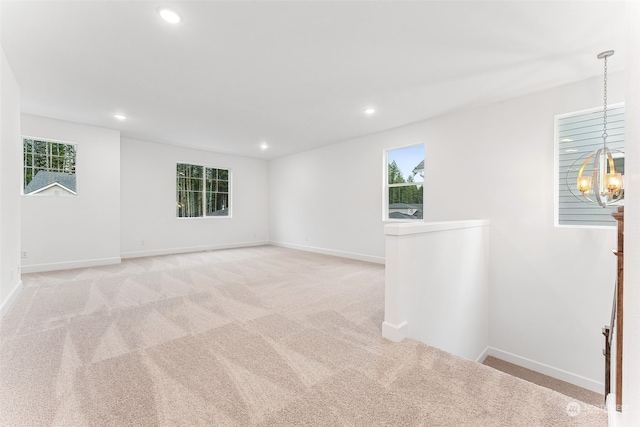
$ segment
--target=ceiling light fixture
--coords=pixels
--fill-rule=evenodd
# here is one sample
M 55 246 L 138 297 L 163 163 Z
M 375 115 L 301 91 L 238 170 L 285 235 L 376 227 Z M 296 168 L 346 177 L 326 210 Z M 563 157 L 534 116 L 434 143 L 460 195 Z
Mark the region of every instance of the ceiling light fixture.
M 267 143 L 266 142 L 262 142 L 264 143 L 261 143 L 260 147 L 262 150 L 266 150 L 268 147 Z
M 176 11 L 172 9 L 164 7 L 158 9 L 158 14 L 167 22 L 174 24 L 180 23 L 182 20 L 182 16 Z
M 375 108 L 370 107 L 365 109 L 364 108 L 364 113 L 368 115 L 371 115 L 375 113 L 376 112 Z
M 603 207 L 621 205 L 624 197 L 624 182 L 622 174 L 616 171 L 613 152 L 616 160 L 620 158 L 624 159 L 624 153 L 620 150 L 610 150 L 607 146 L 607 58 L 615 54 L 612 49 L 601 53 L 596 57 L 604 60 L 604 94 L 602 147 L 595 151 L 584 155 L 575 161 L 568 170 L 565 178 L 566 184 L 572 194 L 581 201 Z M 583 161 L 579 168 L 575 187 L 569 184 L 569 174 L 576 171 L 578 163 Z M 579 193 L 574 192 L 577 188 Z
M 121 114 L 115 114 L 114 117 L 115 118 L 119 120 L 126 120 L 126 116 Z

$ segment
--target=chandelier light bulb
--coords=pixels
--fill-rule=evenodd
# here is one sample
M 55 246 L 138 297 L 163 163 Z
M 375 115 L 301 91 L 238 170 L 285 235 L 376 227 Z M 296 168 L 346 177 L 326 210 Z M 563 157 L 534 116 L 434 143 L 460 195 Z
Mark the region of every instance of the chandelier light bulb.
M 584 195 L 588 194 L 590 193 L 592 189 L 591 184 L 592 178 L 589 176 L 578 177 L 578 188 L 580 192 Z

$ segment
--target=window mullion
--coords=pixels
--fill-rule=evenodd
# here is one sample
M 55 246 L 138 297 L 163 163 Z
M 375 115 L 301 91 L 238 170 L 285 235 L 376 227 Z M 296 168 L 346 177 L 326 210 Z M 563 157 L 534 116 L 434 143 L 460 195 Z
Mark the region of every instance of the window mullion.
M 202 217 L 206 217 L 207 215 L 207 184 L 206 173 L 208 168 L 203 167 L 202 186 Z

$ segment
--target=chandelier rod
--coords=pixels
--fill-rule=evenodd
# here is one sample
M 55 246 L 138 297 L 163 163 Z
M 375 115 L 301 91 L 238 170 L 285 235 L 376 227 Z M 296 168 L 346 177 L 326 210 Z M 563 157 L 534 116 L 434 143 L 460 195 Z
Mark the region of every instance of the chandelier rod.
M 604 59 L 604 78 L 603 115 L 603 132 L 602 136 L 603 140 L 603 146 L 606 150 L 608 136 L 607 131 L 607 61 L 608 57 L 614 54 L 614 50 L 609 50 L 598 54 L 597 59 Z

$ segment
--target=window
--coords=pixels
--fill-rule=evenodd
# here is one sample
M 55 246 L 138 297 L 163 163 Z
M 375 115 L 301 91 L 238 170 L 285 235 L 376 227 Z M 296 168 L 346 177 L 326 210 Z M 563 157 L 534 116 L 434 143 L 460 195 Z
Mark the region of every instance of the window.
M 423 220 L 423 195 L 424 173 L 424 145 L 421 144 L 385 151 L 385 174 L 384 197 L 385 203 L 383 220 Z
M 593 152 L 602 146 L 603 120 L 603 108 L 556 116 L 555 120 L 556 184 L 556 199 L 555 222 L 556 226 L 616 226 L 616 222 L 610 214 L 618 210 L 616 206 L 604 208 L 584 203 L 571 194 L 568 186 L 575 186 L 579 169 L 588 154 Z M 612 150 L 616 170 L 624 174 L 624 158 L 621 153 L 616 153 L 613 149 L 624 150 L 625 142 L 625 108 L 623 104 L 618 104 L 607 108 L 607 147 Z M 585 169 L 585 173 L 590 174 L 593 172 Z
M 73 144 L 32 138 L 23 137 L 23 195 L 77 196 L 76 173 L 76 162 L 77 146 Z
M 177 203 L 176 214 L 178 218 L 193 217 L 230 217 L 230 181 L 231 175 L 229 170 L 182 163 L 178 163 L 176 169 L 176 197 Z

